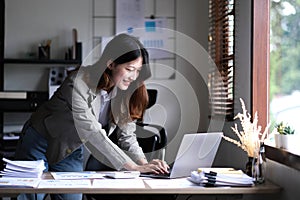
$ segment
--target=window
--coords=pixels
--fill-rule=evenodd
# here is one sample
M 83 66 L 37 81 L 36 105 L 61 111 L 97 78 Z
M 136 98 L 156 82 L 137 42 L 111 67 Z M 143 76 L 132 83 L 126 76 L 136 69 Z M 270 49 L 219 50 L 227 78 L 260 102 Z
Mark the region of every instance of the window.
M 279 123 L 282 121 L 290 125 L 292 129 L 295 129 L 295 133 L 299 135 L 300 129 L 299 119 L 300 105 L 300 58 L 299 54 L 300 50 L 300 28 L 299 24 L 300 12 L 300 2 L 293 0 L 271 0 L 270 9 L 270 119 L 275 123 Z
M 234 93 L 233 89 L 234 73 L 234 0 L 210 0 L 209 5 L 209 53 L 216 65 L 218 71 L 210 71 L 208 79 L 208 85 L 210 92 L 210 106 L 212 115 L 225 115 L 227 119 L 232 119 L 233 115 L 233 103 Z
M 252 25 L 253 29 L 253 34 L 252 45 L 252 59 L 253 63 L 252 68 L 252 114 L 257 110 L 260 115 L 260 120 L 262 127 L 266 126 L 269 120 L 268 118 L 269 110 L 268 112 L 269 104 L 269 74 L 270 76 L 269 67 L 269 53 L 271 48 L 269 48 L 270 34 L 269 36 L 270 28 L 269 14 L 270 12 L 270 4 L 272 0 L 255 0 L 252 7 L 253 9 L 253 23 Z M 295 165 L 298 163 L 299 157 L 297 154 L 293 154 L 277 148 L 266 145 L 266 155 L 268 158 L 283 164 L 294 168 L 299 170 L 299 166 Z
M 299 25 L 300 11 L 300 2 L 293 0 L 270 0 L 270 78 L 270 100 L 269 104 L 270 108 L 270 117 L 275 127 L 276 124 L 282 123 L 290 127 L 289 132 L 294 132 L 295 135 L 286 137 L 287 141 L 284 147 L 286 150 L 297 155 L 300 155 L 300 151 L 297 142 L 300 137 L 300 125 L 298 121 L 300 109 L 300 104 L 299 100 L 300 96 L 300 60 L 299 56 L 300 48 L 300 29 Z M 278 138 L 275 142 L 276 147 L 282 147 L 282 144 L 278 144 Z

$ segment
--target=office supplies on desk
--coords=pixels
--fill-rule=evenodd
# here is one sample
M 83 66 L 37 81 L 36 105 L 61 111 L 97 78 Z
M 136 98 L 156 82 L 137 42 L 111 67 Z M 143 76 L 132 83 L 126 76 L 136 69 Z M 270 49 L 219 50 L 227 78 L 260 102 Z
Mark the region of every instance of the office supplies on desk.
M 190 176 L 190 173 L 199 167 L 211 167 L 213 163 L 215 156 L 222 138 L 223 132 L 212 132 L 210 133 L 201 133 L 185 134 L 182 140 L 173 165 L 169 175 L 163 174 L 157 174 L 141 173 L 141 176 L 145 177 L 158 178 L 173 178 L 186 177 Z
M 4 170 L 1 171 L 0 174 L 3 177 L 8 177 L 27 178 L 40 178 L 42 175 L 45 168 L 44 162 L 43 160 L 31 161 L 14 161 L 4 158 L 3 159 L 4 163 L 6 163 Z
M 215 186 L 240 186 L 238 187 L 247 186 L 252 186 L 254 185 L 253 178 L 247 175 L 240 171 L 238 171 L 234 173 L 226 173 L 225 171 L 220 173 L 213 171 L 213 168 L 209 169 L 203 169 L 196 171 L 191 172 L 191 176 L 187 179 L 194 183 L 198 184 L 202 186 L 212 187 Z

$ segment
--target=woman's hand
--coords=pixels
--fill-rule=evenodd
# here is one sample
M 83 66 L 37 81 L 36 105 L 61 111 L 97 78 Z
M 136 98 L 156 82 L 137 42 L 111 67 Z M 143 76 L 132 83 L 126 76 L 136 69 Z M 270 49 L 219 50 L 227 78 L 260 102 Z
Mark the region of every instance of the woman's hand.
M 148 163 L 147 163 L 140 165 L 136 165 L 130 164 L 128 163 L 124 165 L 124 168 L 128 170 L 134 170 L 139 171 L 142 173 L 149 173 L 162 174 L 169 173 L 169 167 L 167 163 L 165 161 L 157 159 L 153 159 L 153 160 Z
M 148 163 L 151 165 L 157 166 L 156 167 L 155 173 L 158 172 L 160 174 L 169 173 L 170 166 L 169 168 L 169 166 L 165 161 L 157 159 L 154 159 Z

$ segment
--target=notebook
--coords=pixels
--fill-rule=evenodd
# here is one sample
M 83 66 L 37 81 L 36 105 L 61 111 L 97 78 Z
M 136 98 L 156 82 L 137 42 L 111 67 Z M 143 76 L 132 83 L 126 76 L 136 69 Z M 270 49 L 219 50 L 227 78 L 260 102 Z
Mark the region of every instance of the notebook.
M 209 133 L 190 133 L 184 135 L 178 150 L 176 157 L 169 174 L 157 174 L 141 173 L 141 177 L 162 178 L 175 178 L 186 177 L 190 176 L 191 172 L 201 167 L 211 167 L 215 158 L 218 148 L 222 138 L 223 134 L 222 132 L 211 132 Z

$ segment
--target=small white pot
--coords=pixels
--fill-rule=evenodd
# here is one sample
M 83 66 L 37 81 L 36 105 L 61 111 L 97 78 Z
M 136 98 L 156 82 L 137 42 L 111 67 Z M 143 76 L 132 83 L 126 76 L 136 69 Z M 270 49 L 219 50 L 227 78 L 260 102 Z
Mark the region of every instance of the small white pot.
M 289 147 L 293 146 L 293 144 L 295 139 L 294 135 L 288 135 L 276 134 L 274 135 L 275 137 L 275 146 L 278 148 L 289 149 Z

